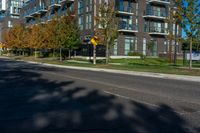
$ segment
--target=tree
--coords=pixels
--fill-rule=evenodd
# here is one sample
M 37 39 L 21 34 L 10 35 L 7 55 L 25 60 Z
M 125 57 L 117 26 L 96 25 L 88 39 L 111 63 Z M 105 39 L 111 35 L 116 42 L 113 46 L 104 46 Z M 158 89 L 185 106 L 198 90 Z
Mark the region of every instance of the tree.
M 177 38 L 177 31 L 174 32 L 173 27 L 173 25 L 175 25 L 175 29 L 176 29 L 177 29 L 177 22 L 178 20 L 176 16 L 177 8 L 176 0 L 172 0 L 170 1 L 169 10 L 169 15 L 168 15 L 166 20 L 165 20 L 168 24 L 168 33 L 167 38 L 169 41 L 169 50 L 168 54 L 169 58 L 169 62 L 172 63 L 172 44 L 174 40 L 176 40 L 175 43 L 178 39 Z M 174 60 L 176 60 L 175 57 Z M 174 52 L 176 52 L 175 50 Z M 176 45 L 175 46 L 176 48 Z
M 182 27 L 186 33 L 187 37 L 190 41 L 190 62 L 189 69 L 193 68 L 192 67 L 192 49 L 194 36 L 199 32 L 200 18 L 200 1 L 198 0 L 176 0 L 176 2 L 178 6 L 177 18 L 180 20 L 180 23 Z
M 44 40 L 43 42 L 44 38 L 44 33 L 42 25 L 38 24 L 36 25 L 34 25 L 31 27 L 31 31 L 28 37 L 29 37 L 29 47 L 34 49 L 35 51 L 35 58 L 37 55 L 37 50 L 43 48 L 44 46 Z
M 24 49 L 28 47 L 27 44 L 27 40 L 25 39 L 27 34 L 27 31 L 24 24 L 20 23 L 15 24 L 17 25 L 13 25 L 15 26 L 9 29 L 5 32 L 4 41 L 5 39 L 8 48 L 22 50 L 23 52 L 23 56 L 24 54 Z
M 106 63 L 108 63 L 110 55 L 110 50 L 114 44 L 114 43 L 118 36 L 118 22 L 119 22 L 116 16 L 115 7 L 114 3 L 108 2 L 109 3 L 105 2 L 101 4 L 100 3 L 99 10 L 99 14 L 100 15 L 96 16 L 97 26 L 96 24 L 97 30 L 97 32 L 100 28 L 101 32 L 103 29 L 102 35 L 101 33 L 100 38 L 104 38 L 102 39 L 101 39 L 106 46 Z
M 46 38 L 47 38 L 46 42 L 47 48 L 52 49 L 53 49 L 53 57 L 55 57 L 55 49 L 58 48 L 56 41 L 57 41 L 56 36 L 57 32 L 56 31 L 56 26 L 58 22 L 56 19 L 54 19 L 52 20 L 48 22 L 47 21 L 46 28 Z
M 80 30 L 77 24 L 77 21 L 75 17 L 71 15 L 67 15 L 69 16 L 64 16 L 62 19 L 62 23 L 65 25 L 63 25 L 65 30 L 63 31 L 63 35 L 62 35 L 64 43 L 63 42 L 63 47 L 68 49 L 69 53 L 69 58 L 71 58 L 71 51 L 78 48 L 79 45 L 81 41 L 80 38 Z

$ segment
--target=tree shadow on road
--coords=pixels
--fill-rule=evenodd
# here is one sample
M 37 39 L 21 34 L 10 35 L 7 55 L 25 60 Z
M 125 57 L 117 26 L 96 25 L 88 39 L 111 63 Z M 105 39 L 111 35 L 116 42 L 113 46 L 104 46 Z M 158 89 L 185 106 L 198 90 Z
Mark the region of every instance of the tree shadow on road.
M 164 104 L 156 108 L 154 108 L 135 102 L 122 99 L 116 97 L 102 92 L 96 89 L 90 89 L 83 86 L 73 86 L 75 82 L 68 79 L 65 81 L 61 81 L 45 79 L 44 75 L 34 72 L 28 71 L 29 68 L 24 67 L 24 69 L 16 67 L 5 70 L 0 70 L 0 132 L 3 133 L 188 133 L 187 126 L 187 122 L 169 106 Z

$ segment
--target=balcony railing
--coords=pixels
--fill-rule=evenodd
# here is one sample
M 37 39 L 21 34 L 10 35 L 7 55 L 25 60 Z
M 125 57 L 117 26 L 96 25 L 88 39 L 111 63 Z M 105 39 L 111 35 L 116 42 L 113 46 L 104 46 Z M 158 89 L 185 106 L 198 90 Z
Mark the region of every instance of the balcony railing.
M 149 2 L 151 2 L 163 4 L 170 4 L 170 0 L 149 0 Z
M 149 33 L 149 34 L 162 35 L 167 35 L 168 33 L 168 29 L 163 27 L 157 27 L 153 26 L 155 27 L 145 27 L 145 31 Z
M 149 18 L 155 18 L 164 19 L 169 15 L 165 12 L 167 11 L 163 11 L 151 10 L 147 10 L 145 11 L 144 12 L 144 17 Z
M 48 6 L 53 7 L 60 7 L 61 6 L 60 3 L 61 0 L 51 0 L 50 3 L 50 5 Z
M 41 19 L 40 17 L 40 23 L 41 23 L 45 24 L 46 22 L 46 17 L 42 17 Z
M 30 10 L 29 10 L 24 13 L 24 17 L 29 18 L 42 14 L 46 13 L 48 11 L 46 7 L 44 6 L 38 6 L 40 7 L 36 7 Z
M 131 15 L 133 14 L 133 8 L 129 6 L 119 6 L 121 7 L 116 7 L 116 12 L 117 10 L 118 14 L 122 14 Z
M 11 15 L 20 16 L 20 13 L 18 12 L 10 12 Z
M 29 10 L 25 12 L 24 13 L 24 17 L 27 18 L 32 18 L 34 17 L 30 15 L 31 13 L 31 11 Z
M 61 3 L 65 2 L 70 3 L 74 2 L 74 0 L 59 0 L 59 3 Z
M 5 16 L 6 15 L 1 14 L 0 17 L 0 21 L 4 20 Z
M 136 24 L 132 24 L 124 23 L 123 22 L 119 24 L 119 31 L 128 32 L 138 32 L 138 26 Z
M 30 9 L 30 14 L 31 16 L 35 16 L 40 14 L 39 9 L 39 7 L 37 7 L 33 8 L 31 11 Z
M 40 13 L 44 13 L 48 11 L 47 7 L 44 5 L 43 5 L 39 7 L 38 10 Z

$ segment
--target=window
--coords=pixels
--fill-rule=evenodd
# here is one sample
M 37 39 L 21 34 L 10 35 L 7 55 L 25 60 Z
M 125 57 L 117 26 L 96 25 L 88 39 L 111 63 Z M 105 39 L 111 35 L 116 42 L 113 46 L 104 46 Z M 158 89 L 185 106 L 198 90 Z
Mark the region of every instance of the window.
M 78 14 L 82 14 L 84 9 L 84 5 L 83 0 L 79 0 L 78 5 Z
M 117 38 L 114 43 L 113 50 L 113 54 L 116 55 L 118 54 L 118 47 Z
M 79 18 L 79 22 L 80 30 L 83 30 L 84 25 L 83 16 L 82 14 Z
M 124 54 L 127 55 L 128 55 L 129 52 L 135 52 L 137 49 L 137 38 L 135 37 L 125 37 L 125 45 Z
M 8 26 L 9 28 L 13 27 L 12 22 L 10 21 L 8 21 Z
M 86 29 L 91 29 L 92 27 L 92 14 L 86 14 Z

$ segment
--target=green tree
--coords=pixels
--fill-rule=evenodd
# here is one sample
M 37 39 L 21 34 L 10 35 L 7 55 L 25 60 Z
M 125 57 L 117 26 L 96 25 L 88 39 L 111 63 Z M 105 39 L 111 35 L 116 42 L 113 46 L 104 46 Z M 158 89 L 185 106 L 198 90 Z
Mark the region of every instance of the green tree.
M 176 0 L 178 7 L 177 17 L 180 21 L 180 23 L 182 27 L 186 33 L 187 37 L 190 41 L 190 62 L 189 69 L 193 68 L 192 67 L 192 49 L 194 36 L 199 32 L 200 18 L 200 1 L 198 0 Z
M 97 29 L 96 33 L 99 31 L 97 30 L 103 31 L 101 35 L 98 36 L 100 36 L 100 40 L 102 40 L 106 47 L 106 63 L 108 63 L 110 56 L 110 51 L 114 43 L 118 36 L 118 27 L 119 21 L 116 16 L 115 6 L 114 3 L 110 2 L 106 3 L 105 1 L 104 3 L 100 4 L 99 9 L 99 14 L 100 15 L 96 16 L 97 26 L 96 24 Z
M 62 19 L 63 26 L 65 30 L 63 31 L 63 35 L 62 35 L 64 43 L 63 42 L 63 47 L 68 49 L 69 53 L 68 51 L 69 54 L 68 57 L 71 58 L 71 51 L 78 48 L 81 42 L 80 37 L 80 30 L 78 24 L 77 26 L 77 21 L 75 17 L 72 15 L 66 15 L 68 16 L 64 16 Z
M 177 16 L 177 11 L 178 13 L 180 8 L 176 7 L 181 5 L 177 4 L 177 3 L 181 1 L 177 0 L 172 0 L 170 1 L 169 10 L 169 15 L 168 15 L 166 20 L 165 20 L 168 24 L 168 33 L 167 38 L 169 41 L 169 53 L 168 51 L 169 61 L 171 64 L 172 60 L 172 46 L 173 41 L 177 42 L 178 41 L 180 42 L 181 37 L 177 35 L 178 31 L 177 33 L 177 26 L 180 26 L 180 22 L 179 24 L 180 21 L 178 17 Z M 174 62 L 176 62 L 176 58 L 174 56 Z M 175 44 L 175 49 L 174 49 L 175 51 L 174 52 L 176 52 L 176 47 L 177 47 Z M 173 25 L 175 25 L 175 29 L 173 29 Z M 173 53 L 175 54 L 177 53 Z

